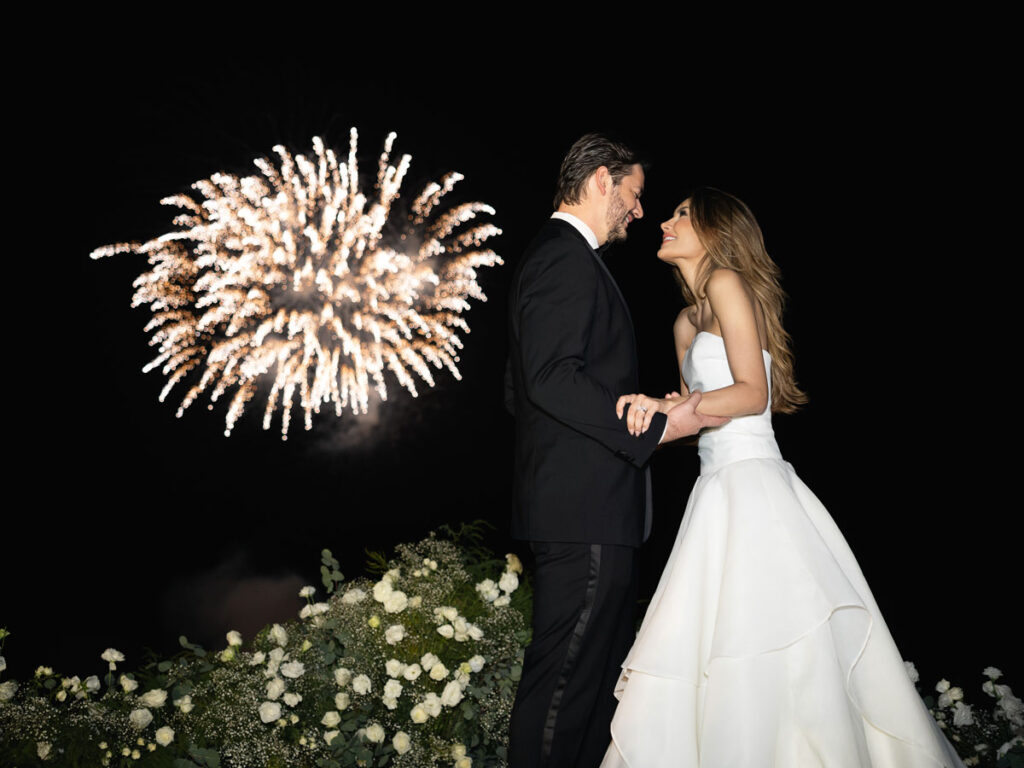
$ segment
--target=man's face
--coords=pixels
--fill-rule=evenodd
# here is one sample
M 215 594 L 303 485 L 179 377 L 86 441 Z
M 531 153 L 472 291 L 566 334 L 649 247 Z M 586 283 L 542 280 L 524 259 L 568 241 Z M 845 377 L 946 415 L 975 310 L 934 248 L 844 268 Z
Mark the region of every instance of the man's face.
M 626 239 L 626 229 L 633 219 L 643 218 L 643 211 L 640 201 L 643 189 L 644 179 L 644 173 L 640 165 L 635 165 L 631 174 L 621 178 L 618 184 L 613 187 L 607 211 L 608 236 L 606 241 L 610 243 Z

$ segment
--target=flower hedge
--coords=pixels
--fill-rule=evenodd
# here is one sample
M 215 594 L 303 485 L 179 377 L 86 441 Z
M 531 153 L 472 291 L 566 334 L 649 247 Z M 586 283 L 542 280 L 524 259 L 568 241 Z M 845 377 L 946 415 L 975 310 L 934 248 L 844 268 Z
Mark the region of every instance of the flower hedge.
M 505 765 L 508 721 L 528 637 L 529 593 L 518 586 L 522 566 L 514 554 L 500 560 L 479 546 L 480 529 L 466 525 L 448 540 L 433 535 L 417 543 L 398 546 L 392 562 L 376 561 L 381 578 L 345 581 L 330 550 L 323 551 L 321 574 L 327 599 L 317 602 L 315 588 L 305 586 L 299 620 L 266 628 L 246 646 L 238 632 L 228 632 L 226 648 L 213 654 L 181 637 L 182 653 L 131 673 L 117 673 L 124 656 L 113 648 L 101 654 L 108 667 L 104 685 L 98 677 L 64 677 L 43 666 L 29 682 L 0 682 L 0 765 L 165 766 L 169 768 L 396 766 L 453 766 L 461 768 Z
M 470 524 L 444 538 L 432 534 L 419 543 L 399 545 L 391 562 L 376 555 L 370 569 L 381 576 L 345 581 L 329 549 L 322 552 L 321 576 L 327 599 L 318 602 L 312 585 L 300 590 L 305 602 L 296 621 L 268 626 L 247 644 L 237 631 L 227 633 L 225 648 L 213 654 L 181 637 L 182 653 L 131 672 L 117 671 L 126 658 L 114 648 L 102 652 L 106 676 L 65 677 L 42 665 L 29 682 L 0 681 L 0 765 L 149 766 L 168 768 L 269 768 L 365 766 L 481 768 L 506 765 L 508 722 L 529 634 L 530 592 L 520 585 L 521 564 L 515 554 L 500 559 L 479 545 L 480 528 Z M 942 680 L 924 700 L 968 766 L 1024 767 L 1024 705 L 1001 680 L 1002 672 L 989 666 L 982 689 L 991 707 L 967 703 L 962 689 Z M 908 675 L 917 684 L 917 670 L 907 662 Z M 0 628 L 0 652 L 8 632 Z M 0 654 L 0 676 L 7 668 Z

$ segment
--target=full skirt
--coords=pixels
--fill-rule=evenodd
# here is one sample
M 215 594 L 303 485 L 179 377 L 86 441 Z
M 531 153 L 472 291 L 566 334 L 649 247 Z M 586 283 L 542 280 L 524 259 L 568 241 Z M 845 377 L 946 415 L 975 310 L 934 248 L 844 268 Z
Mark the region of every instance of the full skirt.
M 601 768 L 656 768 L 660 766 L 718 768 L 864 768 L 868 766 L 900 768 L 958 767 L 963 765 L 921 701 L 852 552 L 828 513 L 784 460 L 750 459 L 731 463 L 697 480 L 667 564 L 615 689 L 619 703 L 611 728 L 612 740 Z

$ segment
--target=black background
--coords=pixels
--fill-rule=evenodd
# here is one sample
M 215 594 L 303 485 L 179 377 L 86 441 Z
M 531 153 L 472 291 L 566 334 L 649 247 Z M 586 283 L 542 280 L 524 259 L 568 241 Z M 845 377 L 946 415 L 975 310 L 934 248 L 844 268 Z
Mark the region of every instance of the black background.
M 750 54 L 651 58 L 647 38 L 604 41 L 559 60 L 537 47 L 494 47 L 479 34 L 402 46 L 346 31 L 349 47 L 299 55 L 219 46 L 175 56 L 136 40 L 129 52 L 108 41 L 19 78 L 15 98 L 29 132 L 7 151 L 13 215 L 8 221 L 7 403 L 9 488 L 0 567 L 0 625 L 10 628 L 5 678 L 26 676 L 40 663 L 70 674 L 103 673 L 102 649 L 113 645 L 138 663 L 145 647 L 171 653 L 180 634 L 219 647 L 228 628 L 250 635 L 262 624 L 296 615 L 299 586 L 318 583 L 319 549 L 332 548 L 350 577 L 361 572 L 364 548 L 387 550 L 443 524 L 483 518 L 497 526 L 491 541 L 498 551 L 526 549 L 506 538 L 511 483 L 512 423 L 502 408 L 506 293 L 518 255 L 548 214 L 559 161 L 571 142 L 588 130 L 615 131 L 650 159 L 642 218 L 607 258 L 634 313 L 644 391 L 660 395 L 677 380 L 670 324 L 682 305 L 675 282 L 656 257 L 659 229 L 688 186 L 707 183 L 731 191 L 752 206 L 784 278 L 799 379 L 812 401 L 799 415 L 775 418 L 782 451 L 831 512 L 855 552 L 903 654 L 916 661 L 929 685 L 943 675 L 972 688 L 990 663 L 1019 676 L 1019 640 L 1005 623 L 1018 610 L 1020 545 L 1013 533 L 1020 501 L 1008 491 L 1015 472 L 1016 401 L 1011 362 L 1018 323 L 1009 267 L 1019 255 L 1004 72 L 998 44 L 966 55 L 946 46 L 908 48 L 901 39 L 872 38 Z M 218 170 L 244 174 L 278 142 L 301 153 L 315 134 L 344 151 L 350 126 L 359 128 L 362 168 L 371 171 L 388 131 L 399 133 L 394 154 L 412 154 L 404 197 L 453 168 L 467 176 L 449 199 L 488 201 L 504 234 L 490 242 L 507 264 L 480 274 L 489 302 L 473 304 L 458 383 L 445 373 L 415 400 L 390 380 L 388 402 L 366 417 L 320 415 L 312 432 L 262 432 L 260 400 L 252 403 L 230 438 L 223 437 L 224 403 L 207 412 L 204 399 L 177 420 L 177 398 L 157 402 L 164 378 L 140 371 L 153 355 L 142 329 L 150 312 L 131 308 L 132 280 L 146 268 L 141 257 L 88 258 L 94 247 L 166 233 L 174 212 L 158 202 Z M 656 528 L 643 553 L 646 593 L 653 591 L 698 468 L 693 448 L 671 447 L 655 456 Z

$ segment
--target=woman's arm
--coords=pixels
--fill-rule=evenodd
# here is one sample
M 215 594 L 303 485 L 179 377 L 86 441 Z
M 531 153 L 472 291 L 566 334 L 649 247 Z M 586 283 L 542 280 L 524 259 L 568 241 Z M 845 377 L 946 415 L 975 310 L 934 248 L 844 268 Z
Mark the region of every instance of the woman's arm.
M 755 298 L 739 274 L 729 269 L 716 269 L 709 277 L 705 289 L 713 315 L 720 327 L 734 384 L 717 390 L 705 392 L 698 408 L 699 413 L 733 418 L 747 415 L 763 413 L 768 404 L 769 392 L 756 316 L 758 309 Z
M 687 351 L 695 338 L 697 331 L 689 317 L 694 307 L 686 307 L 679 313 L 673 327 L 673 332 L 677 357 L 677 373 L 679 374 L 680 386 L 678 393 L 685 397 L 690 393 L 682 375 L 682 365 Z

